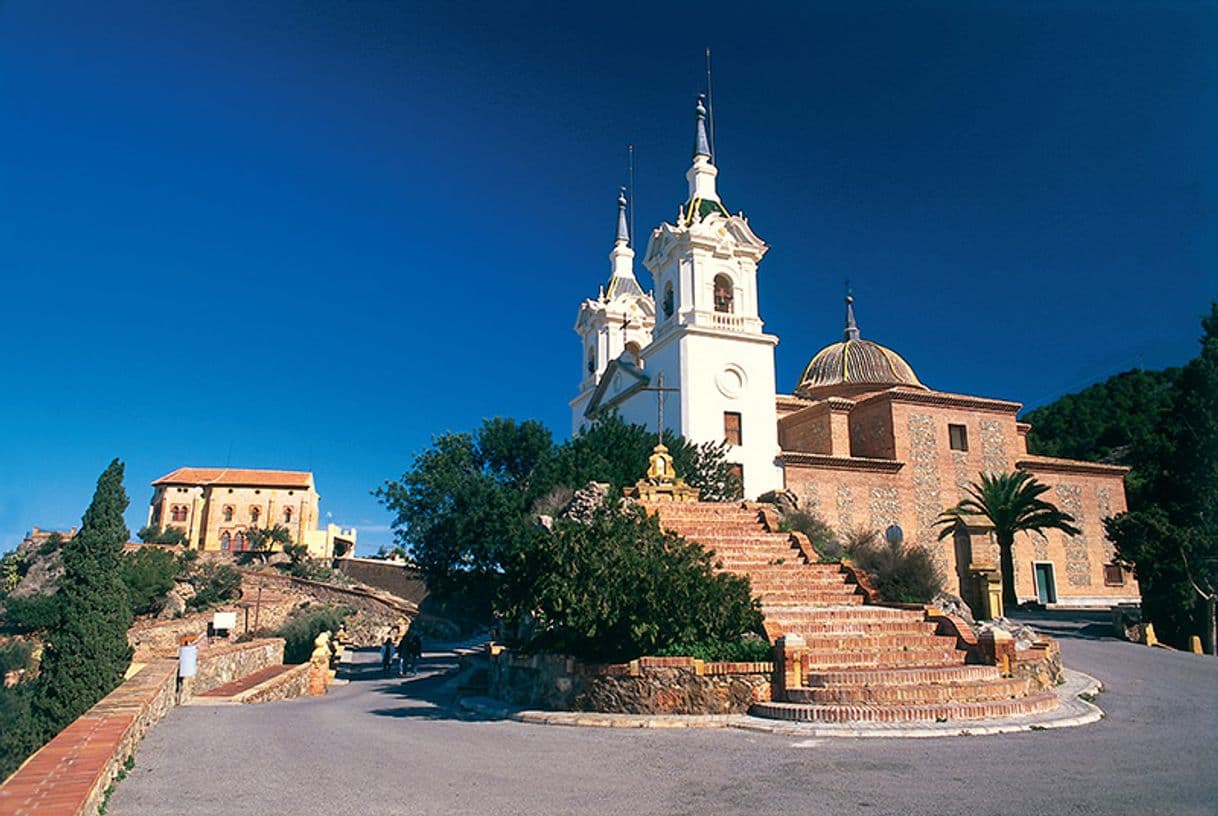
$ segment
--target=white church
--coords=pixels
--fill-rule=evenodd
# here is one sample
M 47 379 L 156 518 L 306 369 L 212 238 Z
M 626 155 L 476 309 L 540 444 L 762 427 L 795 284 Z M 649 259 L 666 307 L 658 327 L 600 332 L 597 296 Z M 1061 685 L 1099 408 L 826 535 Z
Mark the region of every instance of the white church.
M 846 299 L 844 332 L 813 355 L 790 392 L 776 389 L 774 335 L 765 333 L 758 311 L 757 270 L 768 248 L 740 213 L 729 213 L 718 196 L 703 104 L 699 102 L 692 165 L 686 175 L 690 191 L 675 220 L 652 230 L 643 263 L 652 276 L 656 291 L 646 294 L 635 277 L 624 197 L 620 197 L 616 242 L 610 254 L 612 275 L 597 297 L 582 302 L 575 330 L 580 335 L 583 371 L 577 395 L 570 402 L 574 432 L 608 411 L 654 430 L 657 424 L 657 395 L 665 393 L 664 426 L 696 443 L 726 441 L 749 500 L 771 490 L 785 489 L 837 531 L 884 530 L 898 524 L 907 540 L 928 547 L 946 575 L 959 577 L 959 592 L 966 598 L 971 584 L 967 566 L 978 560 L 997 562 L 998 551 L 987 526 L 957 530 L 951 541 L 939 541 L 939 512 L 965 496 L 967 487 L 981 474 L 1025 470 L 1051 489 L 1053 500 L 1076 519 L 1080 535 L 1019 536 L 1013 557 L 1016 590 L 1020 600 L 1035 599 L 1045 604 L 1102 605 L 1138 599 L 1137 584 L 1115 557 L 1102 520 L 1126 509 L 1123 466 L 1030 455 L 1019 402 L 928 388 L 899 353 L 861 336 L 851 298 Z
M 757 266 L 769 247 L 754 233 L 742 213 L 730 214 L 719 198 L 706 128 L 706 109 L 699 98 L 693 163 L 686 174 L 689 192 L 674 224 L 665 222 L 652 231 L 643 262 L 655 282 L 655 292 L 645 293 L 635 277 L 624 195 L 619 197 L 617 238 L 610 254 L 612 275 L 597 297 L 582 302 L 575 328 L 582 341 L 585 368 L 577 396 L 570 402 L 575 432 L 603 413 L 616 411 L 624 420 L 656 429 L 656 388 L 672 389 L 665 399 L 665 427 L 697 443 L 726 440 L 732 445 L 728 459 L 738 466 L 747 497 L 784 486 L 778 446 L 774 350 L 779 338 L 765 333 L 758 311 Z

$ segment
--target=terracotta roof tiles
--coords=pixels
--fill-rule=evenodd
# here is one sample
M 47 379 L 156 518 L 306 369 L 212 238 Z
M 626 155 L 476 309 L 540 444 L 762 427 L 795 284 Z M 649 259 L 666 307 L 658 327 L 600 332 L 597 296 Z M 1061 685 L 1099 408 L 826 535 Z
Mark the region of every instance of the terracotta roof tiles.
M 152 482 L 152 485 L 173 484 L 204 485 L 233 485 L 308 489 L 313 487 L 313 478 L 311 472 L 275 470 L 228 468 L 202 468 L 182 467 Z

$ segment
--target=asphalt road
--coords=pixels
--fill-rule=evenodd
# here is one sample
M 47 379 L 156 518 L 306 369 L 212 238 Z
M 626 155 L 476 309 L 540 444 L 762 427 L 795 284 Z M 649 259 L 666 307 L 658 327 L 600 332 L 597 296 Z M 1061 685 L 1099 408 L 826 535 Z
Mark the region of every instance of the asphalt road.
M 1218 814 L 1218 659 L 1153 649 L 1112 639 L 1104 625 L 1076 618 L 1040 620 L 1041 628 L 1060 638 L 1066 664 L 1100 678 L 1107 688 L 1098 701 L 1108 716 L 1100 722 L 1077 728 L 985 737 L 921 739 L 803 739 L 735 730 L 648 731 L 532 725 L 470 718 L 452 707 L 455 693 L 439 673 L 455 665 L 452 654 L 425 659 L 423 676 L 405 681 L 382 679 L 372 653 L 358 654 L 362 671 L 350 685 L 333 689 L 325 698 L 225 708 L 178 707 L 150 733 L 137 752 L 136 768 L 117 788 L 107 812 L 113 816 L 165 816 L 169 814 L 531 814 L 650 814 L 714 816 L 741 813 L 981 816 L 988 814 Z

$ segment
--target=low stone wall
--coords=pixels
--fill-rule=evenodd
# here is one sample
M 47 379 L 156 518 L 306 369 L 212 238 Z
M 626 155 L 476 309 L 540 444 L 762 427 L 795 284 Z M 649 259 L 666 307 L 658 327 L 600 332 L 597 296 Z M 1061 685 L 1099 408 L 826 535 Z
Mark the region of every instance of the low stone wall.
M 1059 644 L 1056 640 L 1048 639 L 1037 643 L 1025 650 L 1017 650 L 1010 664 L 1010 672 L 1013 677 L 1025 677 L 1031 680 L 1034 688 L 1040 690 L 1049 690 L 1062 682 L 1062 663 Z
M 268 638 L 240 643 L 221 642 L 199 646 L 196 676 L 182 679 L 179 700 L 183 702 L 227 683 L 247 676 L 268 667 L 282 665 L 285 642 L 282 638 Z
M 630 714 L 722 714 L 746 712 L 753 703 L 770 701 L 773 663 L 709 663 L 686 657 L 644 657 L 626 664 L 586 665 L 567 657 L 551 655 L 519 656 L 500 646 L 493 646 L 490 661 L 490 694 L 514 704 L 532 708 Z
M 271 702 L 308 696 L 310 688 L 310 672 L 312 665 L 306 662 L 292 667 L 283 673 L 237 696 L 237 701 L 249 704 Z
M 145 666 L 91 708 L 33 755 L 0 786 L 0 814 L 46 814 L 50 816 L 76 816 L 96 814 L 109 786 L 126 760 L 133 756 L 140 739 L 175 705 L 176 660 L 157 660 Z

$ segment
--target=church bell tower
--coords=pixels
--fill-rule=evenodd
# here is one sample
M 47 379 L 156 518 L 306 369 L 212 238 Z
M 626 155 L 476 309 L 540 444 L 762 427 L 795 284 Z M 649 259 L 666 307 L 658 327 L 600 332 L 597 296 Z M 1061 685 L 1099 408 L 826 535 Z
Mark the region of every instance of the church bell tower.
M 717 192 L 717 170 L 710 150 L 703 97 L 698 99 L 692 164 L 687 172 L 688 198 L 679 208 L 675 223 L 663 223 L 652 232 L 643 263 L 653 276 L 656 296 L 655 327 L 651 344 L 642 350 L 641 358 L 650 379 L 662 371 L 667 385 L 678 385 L 679 412 L 671 427 L 696 443 L 725 440 L 732 444 L 728 459 L 741 467 L 746 499 L 783 486 L 782 467 L 776 462 L 778 454 L 774 350 L 778 338 L 765 333 L 758 309 L 757 268 L 768 247 L 753 231 L 743 213 L 730 214 Z

